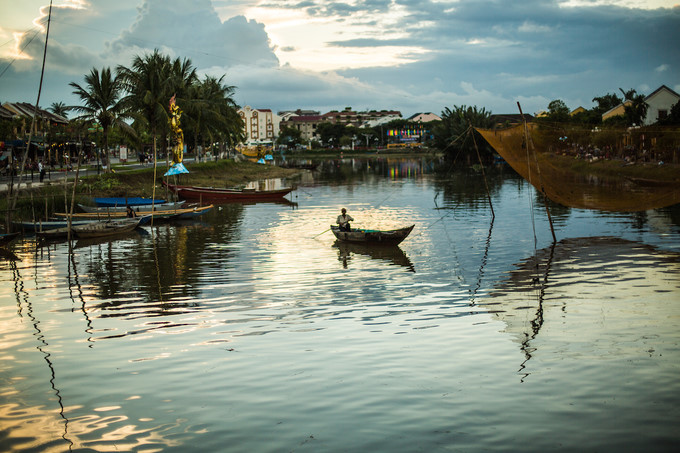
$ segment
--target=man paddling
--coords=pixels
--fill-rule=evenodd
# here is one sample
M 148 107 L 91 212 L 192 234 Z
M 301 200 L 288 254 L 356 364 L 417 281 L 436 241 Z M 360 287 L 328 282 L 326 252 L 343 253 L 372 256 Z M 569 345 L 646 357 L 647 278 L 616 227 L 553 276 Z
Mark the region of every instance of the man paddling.
M 346 209 L 342 207 L 341 212 L 341 216 L 340 214 L 337 218 L 337 222 L 339 226 L 340 231 L 347 231 L 347 232 L 351 231 L 350 223 L 349 222 L 354 220 L 352 217 L 346 214 Z

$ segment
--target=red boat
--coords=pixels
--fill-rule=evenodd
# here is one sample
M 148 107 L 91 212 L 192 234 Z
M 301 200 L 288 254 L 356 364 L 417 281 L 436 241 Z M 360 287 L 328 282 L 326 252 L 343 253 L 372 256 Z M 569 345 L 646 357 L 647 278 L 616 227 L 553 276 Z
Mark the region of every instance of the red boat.
M 161 182 L 178 195 L 180 199 L 195 201 L 200 201 L 204 200 L 213 202 L 216 201 L 263 201 L 278 200 L 282 198 L 293 190 L 293 188 L 286 188 L 274 190 L 240 189 L 233 189 L 206 187 L 175 185 L 164 182 Z

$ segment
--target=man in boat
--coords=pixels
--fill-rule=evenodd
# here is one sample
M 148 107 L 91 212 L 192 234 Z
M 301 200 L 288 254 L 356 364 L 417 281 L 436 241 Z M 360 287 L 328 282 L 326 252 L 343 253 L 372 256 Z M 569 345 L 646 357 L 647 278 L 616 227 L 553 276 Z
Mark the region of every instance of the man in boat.
M 137 216 L 136 212 L 132 209 L 130 205 L 127 205 L 126 208 L 126 215 L 128 218 L 132 218 Z
M 349 222 L 354 220 L 352 217 L 346 214 L 346 209 L 342 207 L 341 212 L 341 216 L 340 214 L 337 218 L 337 222 L 339 226 L 340 231 L 347 231 L 347 232 L 351 231 L 350 223 Z

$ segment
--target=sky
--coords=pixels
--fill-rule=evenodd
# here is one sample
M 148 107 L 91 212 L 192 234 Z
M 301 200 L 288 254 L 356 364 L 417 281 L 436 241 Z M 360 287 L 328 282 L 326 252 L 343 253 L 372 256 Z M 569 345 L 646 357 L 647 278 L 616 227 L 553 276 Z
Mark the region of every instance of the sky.
M 40 106 L 47 109 L 52 103 L 79 104 L 68 83 L 84 84 L 84 76 L 93 68 L 128 66 L 134 57 L 158 50 L 172 57 L 189 58 L 201 75 L 223 76 L 225 83 L 236 87 L 234 99 L 241 106 L 278 111 L 304 109 L 326 112 L 350 107 L 355 110 L 399 110 L 405 118 L 420 112 L 442 113 L 445 108 L 476 106 L 497 114 L 518 113 L 518 101 L 526 114 L 543 111 L 552 100 L 563 100 L 570 109 L 594 107 L 592 98 L 631 89 L 645 95 L 664 85 L 680 93 L 680 0 L 155 0 L 53 0 Z M 0 102 L 36 102 L 42 65 L 49 0 L 0 0 Z

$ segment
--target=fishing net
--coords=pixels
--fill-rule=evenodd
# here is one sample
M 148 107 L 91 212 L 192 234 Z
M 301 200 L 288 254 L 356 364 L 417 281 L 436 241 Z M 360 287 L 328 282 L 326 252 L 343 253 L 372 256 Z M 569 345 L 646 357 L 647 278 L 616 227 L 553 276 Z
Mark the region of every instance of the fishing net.
M 523 125 L 499 130 L 476 129 L 483 137 L 513 169 L 551 200 L 562 205 L 575 208 L 625 212 L 641 211 L 669 206 L 680 202 L 680 179 L 677 172 L 670 176 L 666 170 L 663 177 L 645 178 L 637 177 L 634 171 L 625 171 L 626 164 L 622 160 L 620 174 L 608 174 L 604 176 L 595 170 L 595 164 L 590 168 L 584 161 L 575 166 L 574 160 L 546 151 L 549 147 L 538 132 L 536 124 L 528 124 L 526 130 Z M 527 150 L 527 137 L 529 145 Z

